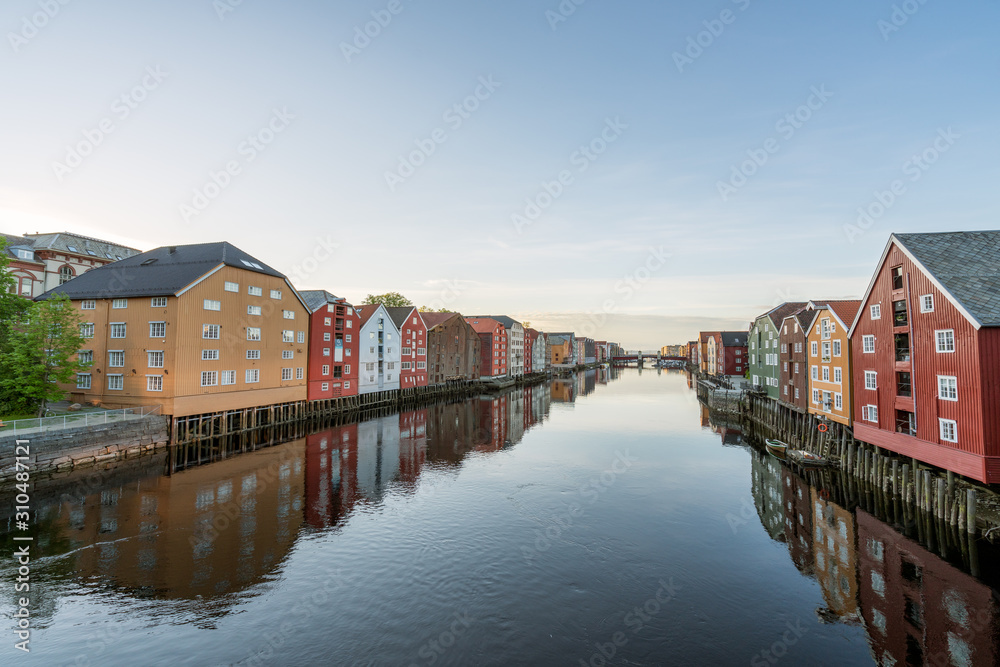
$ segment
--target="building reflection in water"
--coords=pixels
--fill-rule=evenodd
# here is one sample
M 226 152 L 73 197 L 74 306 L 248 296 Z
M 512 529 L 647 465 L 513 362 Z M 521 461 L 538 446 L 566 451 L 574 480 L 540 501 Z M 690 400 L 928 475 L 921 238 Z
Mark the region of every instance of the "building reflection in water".
M 517 444 L 529 429 L 546 420 L 552 398 L 547 386 L 541 385 L 449 404 L 441 404 L 333 427 L 292 442 L 226 457 L 211 464 L 191 467 L 175 474 L 147 476 L 70 501 L 70 495 L 39 508 L 38 525 L 47 532 L 39 538 L 59 561 L 66 576 L 98 581 L 135 596 L 199 600 L 220 599 L 220 609 L 205 609 L 210 615 L 228 608 L 223 598 L 269 579 L 288 555 L 302 531 L 329 530 L 345 522 L 357 506 L 378 504 L 388 492 L 413 492 L 426 465 L 458 467 L 471 452 L 493 453 Z

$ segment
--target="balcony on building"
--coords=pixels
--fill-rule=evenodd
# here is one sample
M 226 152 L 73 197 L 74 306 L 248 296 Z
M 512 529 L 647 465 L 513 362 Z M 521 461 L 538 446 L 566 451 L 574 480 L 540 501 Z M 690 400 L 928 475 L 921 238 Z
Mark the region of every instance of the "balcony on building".
M 908 321 L 907 304 L 905 300 L 893 301 L 893 327 L 908 327 Z
M 901 410 L 896 410 L 896 432 L 905 435 L 916 436 L 916 418 L 914 413 L 912 412 Z
M 895 357 L 895 361 L 903 363 L 910 362 L 910 338 L 909 334 L 895 334 L 894 337 Z

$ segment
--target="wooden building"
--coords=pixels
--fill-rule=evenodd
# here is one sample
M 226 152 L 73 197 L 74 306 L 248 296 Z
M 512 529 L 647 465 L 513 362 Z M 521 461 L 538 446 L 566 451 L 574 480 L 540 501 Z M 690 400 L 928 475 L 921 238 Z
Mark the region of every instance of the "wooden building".
M 139 250 L 102 240 L 64 232 L 60 233 L 27 234 L 20 236 L 1 234 L 7 242 L 6 253 L 10 259 L 9 272 L 17 279 L 14 288 L 15 293 L 28 298 L 33 298 L 89 271 L 139 254 Z
M 354 307 L 360 318 L 359 345 L 359 395 L 400 389 L 401 334 L 384 306 L 380 305 L 363 305 Z
M 777 400 L 781 392 L 780 385 L 779 332 L 785 317 L 796 312 L 805 306 L 806 302 L 786 302 L 758 317 L 753 323 L 749 332 L 750 380 L 753 385 L 764 390 L 771 399 Z
M 481 365 L 482 361 L 480 336 L 460 313 L 425 312 L 420 314 L 427 328 L 428 385 L 435 385 L 457 380 L 466 381 L 479 380 L 481 376 Z
M 353 307 L 342 298 L 323 290 L 299 292 L 310 311 L 310 328 L 307 378 L 309 385 L 308 400 L 318 400 L 358 395 L 358 334 L 360 330 L 360 319 Z
M 699 354 L 700 360 L 699 368 L 701 373 L 711 375 L 717 374 L 718 358 L 716 348 L 718 344 L 716 337 L 720 332 L 700 332 L 699 336 L 700 346 Z M 711 344 L 711 354 L 709 347 Z
M 862 303 L 858 300 L 826 301 L 817 305 L 808 332 L 807 341 L 810 365 L 809 386 L 809 413 L 849 426 L 852 422 L 851 383 L 851 350 L 847 334 Z M 813 366 L 817 369 L 813 377 Z
M 804 308 L 785 317 L 781 324 L 778 339 L 780 350 L 778 354 L 780 392 L 777 400 L 784 405 L 802 413 L 807 413 L 809 405 L 809 359 L 806 348 L 806 336 L 815 311 L 808 303 Z
M 854 434 L 858 439 L 989 484 L 1000 482 L 1000 271 L 1000 231 L 892 234 L 863 299 L 861 309 L 849 334 L 853 363 Z
M 427 361 L 427 328 L 419 312 L 414 306 L 406 307 L 387 307 L 386 309 L 401 335 L 400 350 L 400 388 L 405 389 L 428 386 Z
M 88 272 L 41 295 L 40 300 L 59 294 L 67 296 L 83 318 L 82 330 L 89 343 L 79 354 L 93 363 L 87 372 L 80 373 L 75 387 L 66 387 L 75 402 L 88 402 L 114 408 L 161 404 L 162 413 L 176 417 L 300 401 L 307 398 L 306 370 L 310 311 L 284 275 L 226 242 L 158 248 Z
M 507 331 L 503 324 L 491 318 L 467 317 L 465 319 L 479 335 L 481 344 L 480 349 L 481 358 L 480 367 L 481 379 L 499 379 L 507 376 L 508 351 Z

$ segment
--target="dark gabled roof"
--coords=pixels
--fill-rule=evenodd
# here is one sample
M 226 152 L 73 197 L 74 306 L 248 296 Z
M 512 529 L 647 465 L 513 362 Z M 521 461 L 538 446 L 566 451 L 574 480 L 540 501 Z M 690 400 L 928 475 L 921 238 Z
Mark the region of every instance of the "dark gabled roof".
M 515 324 L 520 325 L 521 323 L 507 316 L 484 315 L 486 316 L 472 316 L 474 317 L 485 318 L 489 318 L 501 323 L 505 329 L 513 329 Z
M 140 251 L 133 248 L 116 244 L 103 240 L 66 232 L 58 233 L 26 234 L 22 240 L 22 244 L 32 245 L 35 250 L 44 249 L 72 253 L 83 256 L 94 256 L 106 261 L 108 260 L 115 261 L 138 255 Z
M 748 332 L 720 332 L 723 347 L 745 347 L 748 343 Z
M 774 308 L 760 317 L 769 317 L 775 328 L 780 328 L 782 321 L 787 317 L 798 312 L 803 308 L 807 306 L 807 302 L 786 302 Z
M 325 290 L 307 290 L 298 292 L 303 301 L 311 313 L 315 313 L 324 307 L 331 304 L 348 305 L 344 299 L 336 296 Z
M 227 242 L 210 243 L 162 247 L 90 270 L 38 297 L 42 299 L 61 293 L 71 299 L 116 298 L 175 295 L 221 265 L 226 265 L 284 279 L 284 275 Z
M 422 312 L 420 315 L 424 322 L 428 330 L 435 328 L 455 317 L 463 318 L 460 313 L 452 312 Z
M 954 232 L 893 234 L 890 243 L 894 239 L 911 258 L 926 271 L 939 288 L 978 326 L 1000 326 L 1000 231 L 975 231 L 971 232 Z
M 412 306 L 408 306 L 404 307 L 384 307 L 397 328 L 401 330 L 403 326 L 406 322 L 410 315 L 416 309 Z

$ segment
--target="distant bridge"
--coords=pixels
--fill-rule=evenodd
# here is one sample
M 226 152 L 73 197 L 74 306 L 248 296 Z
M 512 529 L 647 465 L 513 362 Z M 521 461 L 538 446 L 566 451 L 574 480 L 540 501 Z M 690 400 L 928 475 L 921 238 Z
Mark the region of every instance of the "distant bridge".
M 619 365 L 642 364 L 647 361 L 659 362 L 659 361 L 687 363 L 688 359 L 683 356 L 667 356 L 661 355 L 657 352 L 652 352 L 648 353 L 642 352 L 640 353 L 635 353 L 619 355 L 611 357 L 611 360 L 614 365 Z

